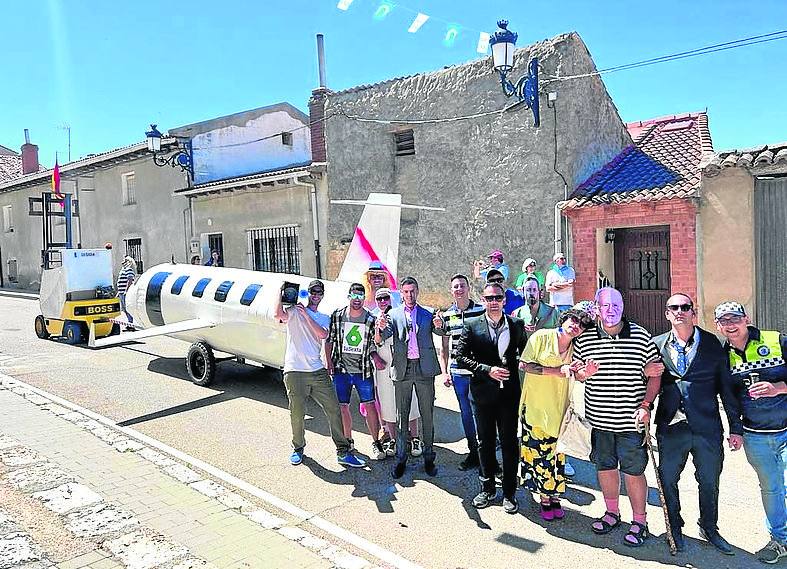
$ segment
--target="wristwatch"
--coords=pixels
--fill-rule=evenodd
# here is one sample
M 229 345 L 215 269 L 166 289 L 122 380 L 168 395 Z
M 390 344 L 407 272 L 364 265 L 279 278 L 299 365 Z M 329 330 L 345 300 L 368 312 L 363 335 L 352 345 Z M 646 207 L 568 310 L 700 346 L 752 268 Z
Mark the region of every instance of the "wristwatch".
M 643 401 L 640 405 L 640 407 L 648 410 L 651 411 L 653 410 L 654 406 L 653 402 L 649 402 L 644 400 Z

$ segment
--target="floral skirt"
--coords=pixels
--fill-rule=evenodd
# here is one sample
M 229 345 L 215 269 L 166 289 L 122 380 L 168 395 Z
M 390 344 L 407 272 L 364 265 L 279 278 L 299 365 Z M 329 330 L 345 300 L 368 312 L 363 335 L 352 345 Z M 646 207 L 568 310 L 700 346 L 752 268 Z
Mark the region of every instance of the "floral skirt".
M 520 467 L 521 471 L 521 483 L 527 490 L 543 495 L 558 496 L 564 493 L 566 484 L 565 469 L 565 455 L 556 452 L 557 438 L 546 435 L 541 428 L 531 426 L 524 420 L 525 414 L 523 409 L 521 421 L 522 427 Z

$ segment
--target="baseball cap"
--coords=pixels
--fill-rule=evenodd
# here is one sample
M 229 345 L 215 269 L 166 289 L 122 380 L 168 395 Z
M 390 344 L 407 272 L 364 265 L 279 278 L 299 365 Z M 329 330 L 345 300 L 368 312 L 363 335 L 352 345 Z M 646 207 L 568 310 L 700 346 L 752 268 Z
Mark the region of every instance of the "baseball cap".
M 383 264 L 379 261 L 374 261 L 370 262 L 368 270 L 371 271 L 383 271 L 385 270 Z
M 486 277 L 487 281 L 488 281 L 493 278 L 494 278 L 504 277 L 503 273 L 500 270 L 496 269 L 491 269 L 487 272 Z
M 381 297 L 386 295 L 390 296 L 391 292 L 389 288 L 383 287 L 379 289 L 378 289 L 375 294 L 375 299 L 377 299 Z
M 562 252 L 558 252 L 553 255 L 553 259 L 552 257 L 553 262 L 556 261 L 561 258 L 565 258 L 565 256 Z
M 502 261 L 503 259 L 503 254 L 501 250 L 493 250 L 488 254 L 488 258 L 496 258 Z
M 740 303 L 732 301 L 726 301 L 715 307 L 714 314 L 715 320 L 718 320 L 725 315 L 729 315 L 746 316 L 745 307 Z
M 325 287 L 323 282 L 319 280 L 314 280 L 309 283 L 307 290 L 311 290 L 313 288 L 319 288 L 324 291 Z
M 522 265 L 522 272 L 526 272 L 528 266 L 529 266 L 536 263 L 536 260 L 532 258 L 526 258 Z

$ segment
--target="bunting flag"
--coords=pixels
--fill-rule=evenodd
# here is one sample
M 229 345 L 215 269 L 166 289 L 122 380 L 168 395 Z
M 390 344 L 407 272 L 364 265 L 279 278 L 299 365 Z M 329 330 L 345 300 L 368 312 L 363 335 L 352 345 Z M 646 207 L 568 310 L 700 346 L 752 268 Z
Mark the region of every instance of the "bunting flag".
M 60 173 L 58 161 L 56 156 L 56 161 L 53 170 L 51 178 L 51 187 L 54 194 L 56 198 L 62 202 L 64 199 L 64 197 L 60 190 Z

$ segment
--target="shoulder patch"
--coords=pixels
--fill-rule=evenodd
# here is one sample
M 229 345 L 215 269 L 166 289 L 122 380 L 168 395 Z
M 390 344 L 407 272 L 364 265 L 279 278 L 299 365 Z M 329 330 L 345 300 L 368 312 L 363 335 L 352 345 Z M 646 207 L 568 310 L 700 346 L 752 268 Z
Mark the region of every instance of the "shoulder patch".
M 764 357 L 769 355 L 770 353 L 770 348 L 766 345 L 762 345 L 757 348 L 757 354 Z

